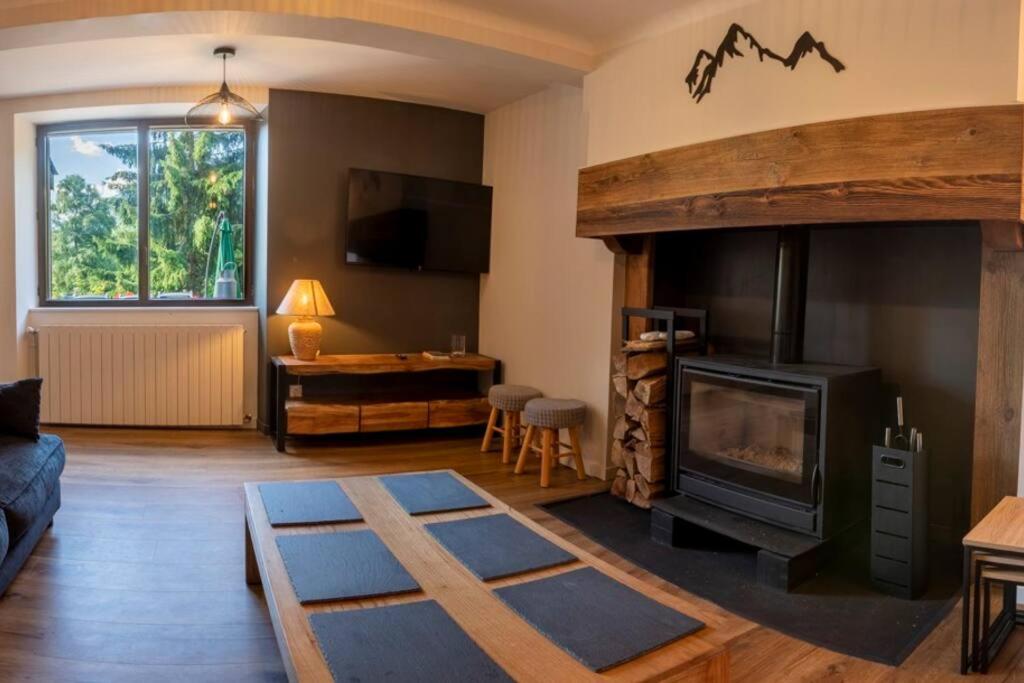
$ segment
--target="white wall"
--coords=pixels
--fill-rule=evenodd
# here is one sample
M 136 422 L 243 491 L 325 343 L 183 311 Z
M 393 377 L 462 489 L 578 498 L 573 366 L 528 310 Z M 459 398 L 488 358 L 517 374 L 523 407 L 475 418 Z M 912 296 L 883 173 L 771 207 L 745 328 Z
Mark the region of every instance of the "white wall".
M 172 320 L 187 323 L 231 320 L 246 326 L 245 412 L 255 416 L 258 390 L 257 369 L 258 315 L 254 308 L 233 310 L 213 309 L 156 312 L 139 309 L 116 311 L 89 309 L 32 313 L 38 302 L 38 244 L 36 216 L 36 164 L 35 125 L 60 121 L 177 115 L 183 113 L 191 103 L 207 93 L 208 88 L 177 87 L 173 88 L 145 88 L 32 97 L 0 100 L 0 382 L 31 375 L 35 366 L 34 352 L 25 328 L 33 322 L 40 325 L 42 319 L 31 316 L 44 314 L 47 322 L 62 322 L 69 316 L 88 316 L 91 322 L 164 322 Z M 242 88 L 241 93 L 253 102 L 267 102 L 266 88 Z
M 605 463 L 611 312 L 622 300 L 622 266 L 596 241 L 574 239 L 575 168 L 702 141 L 792 125 L 881 113 L 1015 102 L 1017 86 L 1019 0 L 708 0 L 689 4 L 675 17 L 677 21 L 605 56 L 598 67 L 584 78 L 581 110 L 578 91 L 557 87 L 488 114 L 485 142 L 485 181 L 496 186 L 491 275 L 482 280 L 481 349 L 506 361 L 508 381 L 534 384 L 548 393 L 575 395 L 589 402 L 593 417 L 587 433 L 588 469 L 602 470 Z M 699 48 L 714 52 L 733 21 L 742 25 L 764 46 L 786 55 L 802 32 L 808 29 L 847 69 L 838 74 L 812 54 L 792 70 L 751 57 L 729 61 L 719 71 L 710 94 L 696 104 L 683 81 Z M 586 153 L 574 157 L 582 143 Z
M 587 165 L 702 141 L 798 124 L 882 113 L 1015 102 L 1017 89 L 1019 0 L 749 0 L 745 2 L 703 1 L 687 11 L 686 23 L 611 53 L 584 79 L 585 109 L 588 122 Z M 776 62 L 759 63 L 755 57 L 729 60 L 719 70 L 711 91 L 699 104 L 691 98 L 684 81 L 699 48 L 714 53 L 732 22 L 738 22 L 765 46 L 786 56 L 801 33 L 808 29 L 847 69 L 838 74 L 815 55 L 809 55 L 792 72 Z
M 504 361 L 505 382 L 535 386 L 549 396 L 578 398 L 589 405 L 582 445 L 586 467 L 589 474 L 604 477 L 608 406 L 608 371 L 611 349 L 612 255 L 601 242 L 575 239 L 577 170 L 583 163 L 585 145 L 581 90 L 568 86 L 556 86 L 487 114 L 485 128 L 484 182 L 494 186 L 491 271 L 481 279 L 480 350 Z
M 485 181 L 495 186 L 491 273 L 481 280 L 481 350 L 505 360 L 507 381 L 534 385 L 550 394 L 576 396 L 588 402 L 592 412 L 584 445 L 589 469 L 597 474 L 605 470 L 608 408 L 608 361 L 614 336 L 612 310 L 622 299 L 622 265 L 597 241 L 574 239 L 576 168 L 699 141 L 798 124 L 880 113 L 1014 102 L 1017 90 L 1018 0 L 707 0 L 686 7 L 678 17 L 681 23 L 610 53 L 584 80 L 583 94 L 569 87 L 553 88 L 488 114 L 485 141 Z M 709 95 L 699 104 L 692 99 L 683 81 L 699 48 L 715 51 L 732 22 L 738 22 L 765 46 L 786 55 L 803 30 L 810 30 L 847 69 L 838 74 L 812 54 L 792 72 L 778 64 L 749 58 L 727 62 L 720 70 Z

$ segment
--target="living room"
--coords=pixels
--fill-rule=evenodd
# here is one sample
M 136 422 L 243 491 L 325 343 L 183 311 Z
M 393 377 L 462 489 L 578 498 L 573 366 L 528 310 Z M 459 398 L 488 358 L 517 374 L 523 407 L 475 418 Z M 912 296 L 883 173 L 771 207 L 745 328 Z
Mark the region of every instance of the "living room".
M 945 680 L 967 675 L 1012 681 L 1021 674 L 1024 499 L 1021 416 L 1024 399 L 1024 108 L 1020 0 L 652 0 L 640 6 L 606 0 L 451 0 L 229 4 L 49 1 L 0 3 L 0 343 L 0 680 L 819 680 Z

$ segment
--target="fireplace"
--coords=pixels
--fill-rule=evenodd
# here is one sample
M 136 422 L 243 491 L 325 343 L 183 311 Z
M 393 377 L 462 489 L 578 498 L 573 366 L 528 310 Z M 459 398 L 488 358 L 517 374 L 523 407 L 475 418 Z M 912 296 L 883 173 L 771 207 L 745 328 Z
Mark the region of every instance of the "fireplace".
M 869 508 L 869 460 L 871 437 L 878 429 L 877 404 L 880 377 L 877 369 L 809 364 L 772 364 L 769 360 L 719 356 L 678 358 L 675 373 L 676 400 L 674 421 L 675 487 L 679 493 L 778 526 L 825 540 L 866 518 Z
M 676 491 L 744 515 L 825 540 L 866 518 L 869 508 L 869 458 L 871 439 L 879 428 L 878 397 L 881 371 L 871 368 L 802 363 L 808 264 L 808 230 L 790 229 L 778 232 L 769 357 L 678 357 L 673 384 L 676 390 L 673 438 L 676 470 Z
M 813 557 L 845 543 L 822 543 L 865 514 L 869 496 L 856 490 L 863 470 L 842 435 L 862 432 L 846 421 L 861 418 L 869 438 L 880 438 L 878 412 L 891 424 L 894 393 L 909 395 L 933 445 L 943 444 L 944 457 L 933 459 L 929 536 L 955 540 L 1004 496 L 1016 492 L 1021 449 L 1021 410 L 1023 317 L 1018 315 L 1024 284 L 1024 229 L 1021 224 L 1021 135 L 1024 107 L 1018 105 L 914 112 L 823 122 L 711 141 L 605 162 L 579 171 L 576 236 L 603 240 L 623 263 L 621 304 L 627 307 L 682 306 L 707 309 L 715 322 L 706 366 L 674 359 L 670 365 L 665 450 L 647 455 L 664 461 L 666 497 L 653 501 L 651 524 L 656 541 L 676 545 L 701 536 L 694 525 L 758 548 L 758 580 L 788 588 L 813 571 Z M 740 383 L 817 391 L 816 448 L 797 449 L 793 435 L 751 443 L 716 443 L 707 435 L 683 433 L 692 409 L 684 410 L 684 368 Z M 773 309 L 771 338 L 765 301 L 772 275 L 768 227 L 787 232 L 809 228 L 815 243 L 810 335 L 786 306 Z M 860 414 L 844 411 L 840 398 L 846 379 L 801 363 L 806 342 L 809 358 L 884 366 L 886 398 Z M 750 393 L 711 395 L 698 413 L 737 411 L 745 400 L 741 422 L 786 421 L 779 415 L 800 413 L 796 401 L 753 409 Z M 726 352 L 760 356 L 759 360 L 725 358 Z M 799 290 L 800 278 L 785 280 L 786 287 Z M 610 449 L 609 464 L 621 468 Z

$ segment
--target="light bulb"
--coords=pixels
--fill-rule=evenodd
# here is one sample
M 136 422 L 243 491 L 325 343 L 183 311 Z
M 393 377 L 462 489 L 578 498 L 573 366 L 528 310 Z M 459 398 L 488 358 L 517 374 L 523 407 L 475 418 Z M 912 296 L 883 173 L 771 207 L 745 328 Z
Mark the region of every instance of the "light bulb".
M 221 104 L 220 111 L 218 115 L 218 120 L 222 125 L 226 125 L 232 122 L 232 118 L 228 103 L 225 102 Z

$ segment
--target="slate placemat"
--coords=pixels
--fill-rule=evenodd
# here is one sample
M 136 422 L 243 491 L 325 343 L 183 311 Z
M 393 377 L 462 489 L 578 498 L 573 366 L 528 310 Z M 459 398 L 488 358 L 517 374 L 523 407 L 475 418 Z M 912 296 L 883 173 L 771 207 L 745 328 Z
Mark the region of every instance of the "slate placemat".
M 362 516 L 346 494 L 335 481 L 308 481 L 306 482 L 277 482 L 260 484 L 259 489 L 271 526 L 351 522 L 362 520 Z
M 466 681 L 513 681 L 510 677 L 479 647 L 434 600 L 413 603 L 364 609 L 311 614 L 310 620 L 320 648 L 336 681 Z
M 573 562 L 577 557 L 532 531 L 508 515 L 500 514 L 460 520 L 427 524 L 426 528 L 447 550 L 480 579 L 488 580 Z
M 406 511 L 411 515 L 486 507 L 490 504 L 447 472 L 432 472 L 419 474 L 380 476 L 379 480 Z
M 304 604 L 334 600 L 350 599 L 411 592 L 418 590 L 419 586 L 374 532 L 369 530 L 359 531 L 278 536 L 276 540 L 288 574 L 299 601 Z
M 703 628 L 703 623 L 663 605 L 592 568 L 588 567 L 546 578 L 496 589 L 495 594 L 524 619 L 560 647 L 593 671 L 602 671 L 635 658 Z

